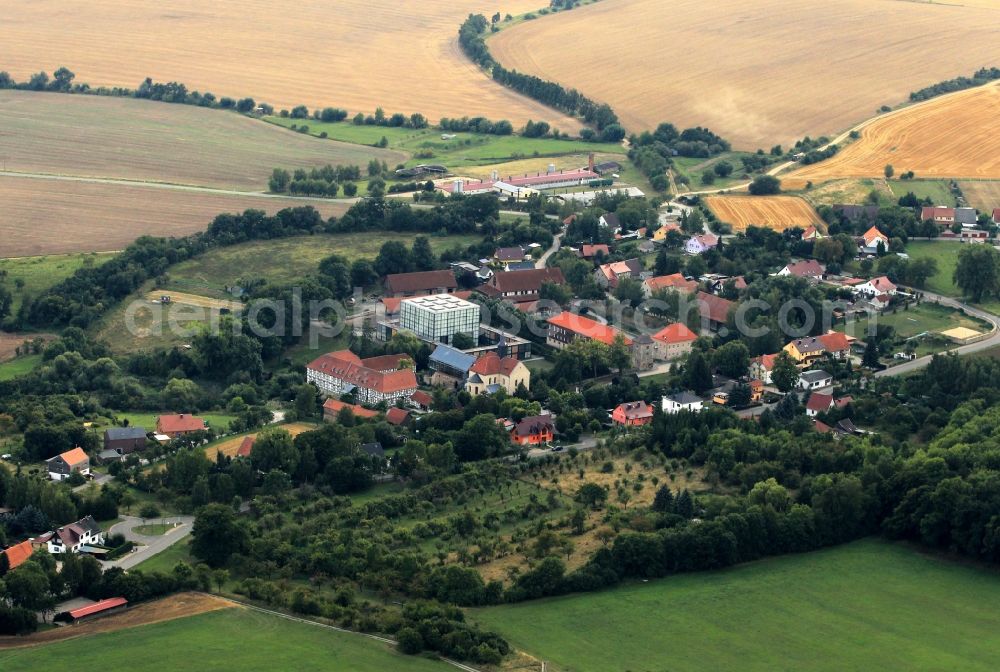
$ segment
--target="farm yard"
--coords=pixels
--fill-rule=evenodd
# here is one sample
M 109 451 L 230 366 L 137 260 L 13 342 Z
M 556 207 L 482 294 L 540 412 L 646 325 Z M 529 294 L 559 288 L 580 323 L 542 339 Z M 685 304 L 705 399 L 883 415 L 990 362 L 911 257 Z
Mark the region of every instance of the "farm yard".
M 287 620 L 280 617 L 230 605 L 214 598 L 207 598 L 223 605 L 209 612 L 186 616 L 181 613 L 141 627 L 128 627 L 133 610 L 80 626 L 81 635 L 97 631 L 94 635 L 42 646 L 30 646 L 0 651 L 0 666 L 7 672 L 34 670 L 58 666 L 71 657 L 79 669 L 128 669 L 136 672 L 189 669 L 194 654 L 201 669 L 271 672 L 276 669 L 349 669 L 355 672 L 382 672 L 387 669 L 405 672 L 444 672 L 450 668 L 446 663 L 399 654 L 387 645 L 368 638 Z M 156 601 L 136 609 L 150 609 L 161 603 Z M 274 657 L 277 651 L 281 652 L 278 666 Z
M 905 547 L 871 539 L 808 554 L 785 556 L 721 571 L 681 575 L 604 591 L 471 611 L 470 620 L 504 634 L 516 647 L 546 662 L 552 672 L 617 672 L 658 669 L 687 672 L 739 669 L 747 672 L 806 669 L 817 672 L 851 669 L 929 671 L 945 669 L 986 672 L 993 669 L 1000 652 L 1000 639 L 994 626 L 994 604 L 1000 597 L 1000 584 L 993 573 L 927 556 Z
M 567 12 L 558 12 L 502 30 L 487 41 L 492 54 L 505 67 L 556 81 L 612 106 L 629 130 L 651 129 L 664 120 L 679 126 L 706 126 L 746 150 L 791 143 L 804 136 L 832 135 L 865 119 L 881 106 L 904 103 L 910 91 L 996 62 L 999 54 L 994 38 L 1000 28 L 1000 16 L 994 3 L 990 8 L 909 2 L 868 2 L 864 0 L 836 0 L 818 6 L 808 0 L 769 0 L 751 5 L 733 0 L 705 4 L 696 0 L 678 0 L 665 12 L 660 0 L 607 0 Z M 566 43 L 577 40 L 609 46 L 566 54 Z M 890 24 L 900 39 L 886 39 L 885 26 Z M 926 59 L 927 44 L 935 44 L 935 59 Z M 607 57 L 612 44 L 615 58 Z
M 59 12 L 59 6 L 21 3 L 11 8 L 0 30 L 0 44 L 4 44 L 4 68 L 20 80 L 43 68 L 68 67 L 88 84 L 136 87 L 146 78 L 184 83 L 190 89 L 213 92 L 216 96 L 251 97 L 279 108 L 335 106 L 370 113 L 380 106 L 388 112 L 421 113 L 434 122 L 443 117 L 482 116 L 507 119 L 519 126 L 529 119 L 544 119 L 564 131 L 577 132 L 579 123 L 496 84 L 465 57 L 457 42 L 457 29 L 468 12 L 497 12 L 495 4 L 477 0 L 460 5 L 444 0 L 417 3 L 307 0 L 295 4 L 294 11 L 273 2 L 223 0 L 209 4 L 195 0 L 172 2 L 169 7 L 151 0 L 139 0 L 124 7 L 112 0 L 99 0 Z M 510 0 L 501 10 L 515 14 L 537 9 L 538 0 Z
M 0 200 L 4 205 L 4 217 L 0 219 L 0 258 L 39 255 L 120 250 L 141 235 L 178 236 L 204 230 L 215 216 L 224 212 L 241 212 L 249 208 L 262 209 L 270 213 L 288 207 L 312 205 L 325 217 L 342 214 L 349 205 L 320 199 L 280 198 L 134 185 L 17 177 L 0 177 Z
M 822 225 L 822 220 L 809 204 L 805 200 L 792 196 L 773 196 L 767 197 L 745 196 L 727 196 L 706 196 L 705 203 L 720 220 L 731 225 L 735 231 L 742 231 L 751 225 L 781 231 L 792 227 L 805 228 L 811 225 Z
M 969 205 L 978 209 L 983 212 L 990 213 L 995 209 L 1000 208 L 1000 181 L 973 181 L 960 181 L 958 184 L 965 198 Z
M 886 164 L 892 164 L 897 175 L 913 170 L 917 178 L 1000 178 L 1000 86 L 991 84 L 941 97 L 877 118 L 863 128 L 860 138 L 847 146 L 830 159 L 799 168 L 782 177 L 783 185 L 794 188 L 810 181 L 817 183 L 830 179 L 857 177 L 882 177 Z
M 128 98 L 60 95 L 51 93 L 0 90 L 0 115 L 5 120 L 1 133 L 4 170 L 13 172 L 67 175 L 202 186 L 243 191 L 263 191 L 274 166 L 308 168 L 330 164 L 366 165 L 372 158 L 394 165 L 406 157 L 400 152 L 287 134 L 271 125 L 232 112 Z

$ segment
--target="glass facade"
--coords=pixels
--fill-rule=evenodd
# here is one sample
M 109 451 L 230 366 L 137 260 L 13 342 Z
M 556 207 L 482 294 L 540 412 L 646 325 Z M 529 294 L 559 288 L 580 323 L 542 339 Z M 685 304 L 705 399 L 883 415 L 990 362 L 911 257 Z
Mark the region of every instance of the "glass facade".
M 419 337 L 437 342 L 450 343 L 455 334 L 464 333 L 474 337 L 478 334 L 480 318 L 480 310 L 478 305 L 450 295 L 431 295 L 401 301 L 400 325 L 402 329 L 411 331 Z

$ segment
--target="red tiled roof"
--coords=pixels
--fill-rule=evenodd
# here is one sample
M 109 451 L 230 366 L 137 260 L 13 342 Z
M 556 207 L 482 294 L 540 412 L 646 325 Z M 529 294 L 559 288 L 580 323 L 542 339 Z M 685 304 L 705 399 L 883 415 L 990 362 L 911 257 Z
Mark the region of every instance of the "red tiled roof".
M 347 350 L 324 354 L 307 365 L 307 369 L 320 372 L 343 380 L 360 388 L 372 389 L 382 394 L 389 394 L 417 387 L 416 377 L 412 368 L 406 368 L 393 371 L 386 371 L 371 366 L 385 366 L 388 362 L 388 356 L 361 360 L 353 353 Z M 395 356 L 397 361 L 401 358 L 400 354 Z
M 888 237 L 879 230 L 876 226 L 872 226 L 863 236 L 866 245 L 870 246 L 878 239 L 888 240 Z
M 157 432 L 162 433 L 187 432 L 207 429 L 204 420 L 198 417 L 186 414 L 177 414 L 173 415 L 162 415 L 157 418 Z
M 236 454 L 240 457 L 250 457 L 255 442 L 255 438 L 251 436 L 246 436 L 243 440 Z
M 33 552 L 33 547 L 30 540 L 27 540 L 7 548 L 4 552 L 7 559 L 8 569 L 12 570 L 19 566 L 29 559 Z
M 595 257 L 598 253 L 602 253 L 606 256 L 610 255 L 610 251 L 608 245 L 604 244 L 584 244 L 581 248 L 581 256 L 585 258 Z
M 955 214 L 955 209 L 941 206 L 923 206 L 921 213 L 920 221 L 935 220 L 939 218 L 954 220 Z
M 707 318 L 713 322 L 720 323 L 725 323 L 728 318 L 729 311 L 735 304 L 731 301 L 722 298 L 702 291 L 697 294 L 699 309 L 702 316 Z
M 470 368 L 470 373 L 476 373 L 482 375 L 500 375 L 509 376 L 520 361 L 513 357 L 505 357 L 501 359 L 496 352 L 489 352 L 475 361 Z
M 601 324 L 589 318 L 577 314 L 566 312 L 562 312 L 548 319 L 548 323 L 568 330 L 579 335 L 611 345 L 620 332 L 613 327 Z M 629 337 L 624 336 L 625 345 L 631 345 L 632 341 Z
M 893 283 L 885 276 L 879 276 L 868 281 L 872 287 L 879 291 L 888 292 L 896 290 L 897 286 Z
M 697 340 L 697 335 L 683 323 L 672 323 L 650 337 L 668 344 L 673 344 Z
M 630 402 L 621 404 L 614 409 L 613 413 L 622 416 L 628 420 L 651 418 L 653 415 L 653 408 L 643 400 L 636 402 Z
M 675 288 L 690 293 L 694 292 L 699 285 L 696 281 L 686 279 L 680 272 L 668 275 L 647 278 L 644 282 L 651 292 L 667 288 Z
M 804 231 L 801 237 L 802 240 L 807 240 L 817 236 L 818 232 L 815 226 L 809 225 Z
M 497 273 L 485 284 L 480 287 L 481 292 L 489 296 L 498 297 L 508 293 L 517 292 L 521 295 L 510 298 L 530 300 L 533 295 L 537 295 L 543 283 L 565 284 L 565 278 L 559 268 L 543 268 Z
M 386 420 L 393 425 L 400 425 L 407 421 L 410 416 L 409 411 L 395 407 L 389 408 L 386 413 Z
M 69 466 L 75 466 L 85 462 L 89 459 L 83 449 L 79 447 L 76 447 L 59 455 Z
M 70 611 L 69 613 L 72 618 L 77 619 L 105 611 L 110 609 L 127 605 L 127 599 L 120 597 L 102 600 L 93 604 Z
M 834 404 L 837 409 L 842 408 L 852 403 L 853 403 L 853 397 L 849 395 L 845 396 L 834 400 Z
M 816 431 L 822 433 L 831 433 L 835 430 L 828 425 L 818 420 L 814 420 L 813 423 Z
M 425 391 L 418 390 L 411 395 L 411 400 L 420 405 L 428 407 L 433 404 L 433 396 Z
M 763 366 L 764 370 L 769 371 L 773 369 L 774 363 L 778 353 L 771 354 L 767 354 L 759 356 L 753 359 L 752 362 L 759 362 Z
M 997 208 L 993 210 L 992 215 L 992 219 L 996 222 L 1000 221 L 1000 208 Z
M 829 410 L 834 403 L 833 396 L 834 395 L 822 393 L 813 393 L 807 402 L 806 407 L 809 410 L 816 412 L 823 412 Z
M 378 412 L 356 405 L 350 404 L 333 399 L 327 399 L 324 403 L 324 410 L 335 414 L 346 408 L 351 410 L 355 417 L 362 418 L 372 418 L 377 416 Z
M 789 264 L 785 267 L 788 271 L 790 275 L 797 277 L 820 277 L 824 274 L 824 269 L 818 261 L 810 259 Z
M 840 332 L 832 331 L 817 337 L 824 347 L 827 352 L 842 352 L 850 349 L 849 341 L 846 335 Z
M 391 293 L 402 293 L 425 292 L 441 288 L 450 289 L 458 288 L 453 272 L 449 270 L 437 270 L 387 275 L 385 281 L 386 289 Z

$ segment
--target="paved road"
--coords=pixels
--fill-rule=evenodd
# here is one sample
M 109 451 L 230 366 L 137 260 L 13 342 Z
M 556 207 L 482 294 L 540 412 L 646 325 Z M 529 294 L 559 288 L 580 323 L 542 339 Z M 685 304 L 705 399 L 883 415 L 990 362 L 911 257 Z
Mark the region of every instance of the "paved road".
M 586 435 L 577 444 L 563 444 L 565 449 L 563 451 L 555 452 L 548 448 L 533 448 L 529 450 L 527 454 L 529 459 L 534 459 L 555 454 L 565 454 L 571 447 L 581 452 L 591 450 L 597 446 L 598 439 L 593 435 Z
M 139 549 L 117 560 L 104 563 L 109 567 L 114 566 L 129 569 L 167 549 L 182 540 L 190 533 L 194 520 L 194 516 L 176 516 L 153 519 L 144 519 L 132 516 L 125 516 L 123 521 L 112 526 L 109 531 L 110 534 L 122 534 L 128 540 L 142 545 Z M 134 528 L 147 524 L 155 523 L 177 523 L 177 527 L 162 535 L 148 536 L 137 533 Z
M 96 474 L 93 480 L 90 480 L 84 484 L 73 488 L 73 492 L 80 492 L 86 490 L 92 486 L 96 486 L 99 487 L 114 480 L 112 476 L 108 474 Z
M 565 228 L 557 234 L 554 235 L 552 244 L 548 250 L 536 261 L 535 266 L 536 269 L 542 269 L 546 267 L 548 259 L 560 249 L 562 238 L 566 230 Z

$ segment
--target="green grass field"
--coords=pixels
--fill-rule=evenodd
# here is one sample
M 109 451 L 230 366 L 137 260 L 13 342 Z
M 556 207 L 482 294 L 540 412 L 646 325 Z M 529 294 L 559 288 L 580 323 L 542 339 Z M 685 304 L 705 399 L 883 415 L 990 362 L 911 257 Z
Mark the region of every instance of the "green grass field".
M 124 411 L 117 414 L 118 420 L 129 419 L 129 426 L 139 426 L 144 428 L 148 431 L 154 431 L 156 424 L 156 417 L 162 414 L 171 414 L 175 411 L 166 410 L 161 412 L 151 413 L 139 411 L 135 412 L 128 411 Z M 231 415 L 216 413 L 197 413 L 196 416 L 205 420 L 210 426 L 218 431 L 227 429 L 229 422 L 235 418 Z
M 675 172 L 686 177 L 690 181 L 687 189 L 694 190 L 723 189 L 735 184 L 746 183 L 747 179 L 742 177 L 744 172 L 741 157 L 750 154 L 744 152 L 727 152 L 709 159 L 694 157 L 677 157 L 673 159 Z M 714 182 L 710 185 L 704 185 L 701 180 L 702 172 L 725 160 L 733 166 L 733 171 L 731 175 L 725 178 L 716 176 Z M 679 188 L 686 190 L 683 186 Z
M 937 273 L 928 279 L 926 288 L 931 291 L 942 295 L 956 297 L 961 296 L 961 290 L 953 283 L 953 277 L 959 254 L 964 245 L 955 242 L 925 241 L 910 241 L 906 247 L 906 252 L 912 259 L 929 258 L 934 258 L 937 264 Z
M 288 128 L 294 125 L 298 127 L 307 126 L 309 134 L 317 136 L 325 132 L 330 139 L 372 146 L 385 136 L 389 148 L 410 153 L 412 158 L 406 164 L 440 163 L 453 168 L 462 166 L 490 164 L 521 158 L 586 153 L 590 152 L 624 154 L 621 144 L 613 143 L 588 142 L 543 138 L 525 138 L 517 135 L 499 136 L 469 133 L 455 133 L 456 138 L 443 140 L 441 131 L 433 129 L 412 129 L 354 125 L 351 121 L 334 123 L 276 117 L 267 117 L 266 121 Z M 416 158 L 418 152 L 433 152 L 432 158 Z
M 12 314 L 16 314 L 25 296 L 35 297 L 52 286 L 70 276 L 77 270 L 85 266 L 97 266 L 111 258 L 111 253 L 80 253 L 74 254 L 0 259 L 0 274 L 7 272 L 6 284 L 13 296 Z M 17 288 L 16 284 L 19 279 L 24 282 L 23 288 Z
M 254 611 L 232 608 L 169 621 L 40 646 L 0 651 L 0 669 L 11 672 L 72 668 L 78 670 L 129 670 L 133 672 L 180 672 L 197 669 L 201 670 L 255 672 L 338 670 L 357 672 L 432 672 L 454 669 L 442 662 L 399 654 L 385 644 L 361 636 L 313 626 Z
M 905 181 L 893 180 L 888 183 L 894 195 L 898 198 L 904 196 L 909 192 L 913 192 L 919 199 L 930 198 L 935 205 L 954 207 L 956 203 L 956 199 L 945 180 L 909 180 Z
M 0 364 L 0 381 L 10 380 L 33 370 L 42 360 L 42 355 L 27 355 Z
M 980 331 L 988 331 L 989 325 L 969 317 L 957 310 L 925 302 L 906 310 L 899 309 L 895 313 L 889 312 L 877 316 L 877 324 L 891 326 L 900 337 L 907 338 L 926 332 L 938 332 L 956 327 L 966 327 Z M 853 323 L 854 331 L 852 335 L 864 340 L 868 331 L 867 319 Z M 837 325 L 836 330 L 844 332 L 844 325 Z
M 1000 597 L 1000 576 L 917 553 L 907 547 L 870 539 L 823 551 L 771 559 L 723 571 L 682 575 L 643 584 L 635 583 L 611 590 L 473 611 L 471 619 L 508 637 L 515 646 L 549 663 L 552 672 L 618 672 L 631 671 L 710 672 L 735 669 L 744 672 L 877 670 L 906 672 L 956 670 L 971 672 L 995 670 L 1000 652 L 996 605 Z
M 170 573 L 178 562 L 185 562 L 191 565 L 197 564 L 197 559 L 192 556 L 190 552 L 190 537 L 189 537 L 170 546 L 165 550 L 138 564 L 135 568 L 144 572 L 150 572 L 157 571 L 165 573 Z

